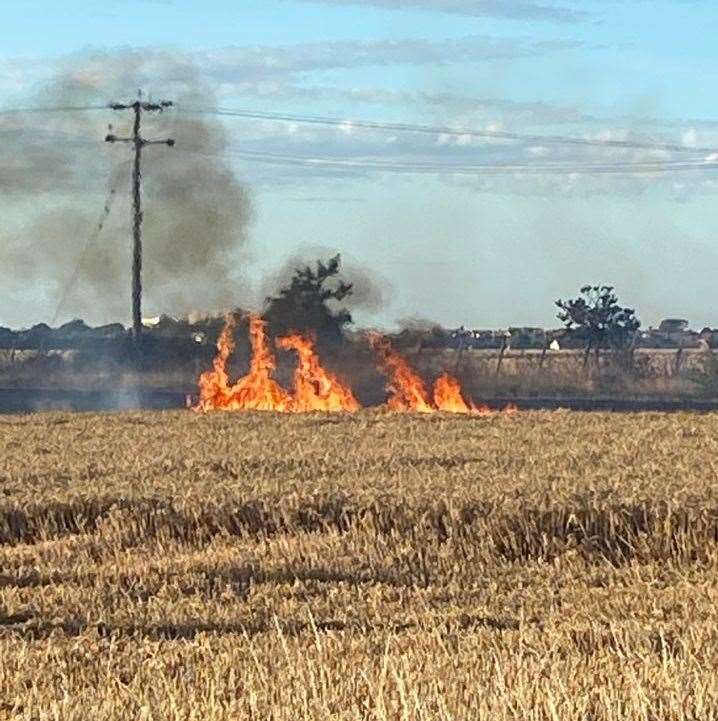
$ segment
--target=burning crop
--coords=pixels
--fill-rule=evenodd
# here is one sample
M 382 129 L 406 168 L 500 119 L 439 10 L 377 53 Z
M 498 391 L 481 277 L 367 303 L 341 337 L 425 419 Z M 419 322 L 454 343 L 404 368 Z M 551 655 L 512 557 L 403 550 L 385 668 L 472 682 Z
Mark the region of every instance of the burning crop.
M 294 375 L 294 392 L 292 410 L 296 412 L 323 411 L 335 412 L 340 411 L 355 411 L 361 408 L 351 389 L 340 381 L 336 376 L 323 368 L 315 351 L 313 339 L 298 334 L 294 334 L 277 339 L 277 346 L 283 349 L 296 351 L 298 355 L 298 365 Z
M 445 372 L 435 381 L 432 397 L 433 404 L 429 399 L 429 394 L 423 381 L 402 356 L 393 349 L 388 339 L 376 333 L 369 333 L 369 342 L 377 354 L 380 368 L 389 378 L 388 389 L 390 396 L 387 404 L 392 410 L 403 411 L 411 411 L 425 413 L 442 412 L 466 414 L 489 414 L 493 412 L 486 406 L 477 406 L 465 397 L 460 384 L 456 378 Z
M 388 339 L 376 333 L 370 333 L 369 342 L 377 354 L 380 368 L 389 378 L 387 389 L 390 394 L 387 404 L 390 409 L 398 411 L 412 411 L 424 413 L 429 413 L 435 410 L 430 402 L 427 390 L 423 381 L 409 365 L 406 360 L 393 349 Z
M 229 384 L 226 366 L 228 360 L 235 347 L 233 336 L 236 325 L 235 318 L 230 315 L 218 340 L 218 353 L 213 362 L 214 369 L 202 375 L 199 380 L 200 400 L 197 409 L 202 411 L 219 410 L 239 411 L 244 410 L 291 411 L 293 398 L 271 377 L 277 364 L 268 343 L 265 322 L 257 316 L 251 316 L 249 327 L 252 355 L 249 373 L 233 385 Z
M 218 352 L 213 362 L 213 370 L 202 374 L 199 380 L 200 398 L 195 410 L 206 412 L 216 410 L 241 411 L 259 410 L 280 412 L 339 411 L 356 411 L 361 407 L 349 387 L 344 384 L 334 375 L 323 368 L 315 351 L 313 339 L 297 334 L 287 336 L 277 339 L 277 345 L 280 349 L 297 351 L 298 365 L 294 375 L 294 393 L 287 391 L 272 377 L 276 367 L 276 360 L 270 348 L 266 332 L 266 322 L 254 314 L 249 320 L 249 329 L 252 354 L 249 373 L 232 386 L 227 375 L 227 363 L 235 347 L 233 336 L 236 328 L 236 321 L 233 315 L 228 318 L 217 342 Z
M 354 412 L 362 408 L 351 388 L 338 377 L 323 367 L 316 351 L 314 337 L 295 333 L 278 338 L 275 343 L 279 349 L 297 352 L 297 366 L 293 376 L 294 386 L 291 392 L 285 389 L 273 378 L 276 362 L 266 332 L 266 321 L 253 314 L 248 321 L 252 353 L 249 373 L 234 384 L 230 383 L 226 365 L 235 348 L 234 337 L 237 322 L 234 316 L 229 317 L 218 339 L 218 352 L 213 362 L 213 369 L 201 375 L 199 381 L 199 402 L 193 409 L 204 412 L 217 410 L 240 411 L 258 410 L 297 413 L 317 411 L 330 412 Z M 464 396 L 459 380 L 444 372 L 436 381 L 431 394 L 421 377 L 393 347 L 386 337 L 373 332 L 368 335 L 369 343 L 377 356 L 379 368 L 388 378 L 386 407 L 393 411 L 427 413 L 444 412 L 466 414 L 487 414 L 492 412 L 485 406 L 477 406 Z
M 437 409 L 444 412 L 463 413 L 477 413 L 486 414 L 491 413 L 490 409 L 486 406 L 476 406 L 472 402 L 465 400 L 460 384 L 457 379 L 447 373 L 443 373 L 435 382 L 433 394 L 434 403 Z

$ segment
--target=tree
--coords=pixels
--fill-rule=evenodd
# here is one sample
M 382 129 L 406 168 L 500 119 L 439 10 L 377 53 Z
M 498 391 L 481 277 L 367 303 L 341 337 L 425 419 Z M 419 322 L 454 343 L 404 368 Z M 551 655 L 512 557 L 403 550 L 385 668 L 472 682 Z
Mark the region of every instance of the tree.
M 288 286 L 281 289 L 277 296 L 267 298 L 264 316 L 274 334 L 279 335 L 294 331 L 315 333 L 318 339 L 333 342 L 342 341 L 345 326 L 353 322 L 351 314 L 346 308 L 333 309 L 330 304 L 342 301 L 352 293 L 353 285 L 335 277 L 340 272 L 341 258 L 338 254 L 325 262 L 317 261 L 315 267 L 307 266 L 296 270 Z
M 587 286 L 580 288 L 580 295 L 574 299 L 555 301 L 559 311 L 557 316 L 564 324 L 567 330 L 581 336 L 586 343 L 585 367 L 592 347 L 598 355 L 600 347 L 607 347 L 616 350 L 627 351 L 631 356 L 637 332 L 641 324 L 633 309 L 619 305 L 617 297 L 612 286 Z

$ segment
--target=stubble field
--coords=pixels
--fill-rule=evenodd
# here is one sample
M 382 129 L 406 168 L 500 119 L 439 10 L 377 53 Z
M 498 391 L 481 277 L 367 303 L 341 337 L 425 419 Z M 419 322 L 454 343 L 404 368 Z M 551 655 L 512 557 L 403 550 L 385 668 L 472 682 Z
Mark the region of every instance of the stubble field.
M 365 411 L 349 416 L 314 415 L 151 413 L 92 415 L 47 414 L 0 418 L 0 719 L 185 719 L 364 720 L 467 719 L 518 720 L 718 719 L 718 415 L 524 413 L 477 418 L 404 415 Z

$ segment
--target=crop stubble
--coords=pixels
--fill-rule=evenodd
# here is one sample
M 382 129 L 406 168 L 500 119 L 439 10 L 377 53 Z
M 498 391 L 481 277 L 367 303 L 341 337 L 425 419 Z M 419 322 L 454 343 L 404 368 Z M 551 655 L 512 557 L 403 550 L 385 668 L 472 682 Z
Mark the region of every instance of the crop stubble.
M 473 719 L 718 719 L 718 589 L 718 415 L 526 413 L 484 418 L 424 417 L 368 411 L 349 416 L 167 413 L 88 415 L 48 414 L 0 419 L 0 716 L 9 719 Z

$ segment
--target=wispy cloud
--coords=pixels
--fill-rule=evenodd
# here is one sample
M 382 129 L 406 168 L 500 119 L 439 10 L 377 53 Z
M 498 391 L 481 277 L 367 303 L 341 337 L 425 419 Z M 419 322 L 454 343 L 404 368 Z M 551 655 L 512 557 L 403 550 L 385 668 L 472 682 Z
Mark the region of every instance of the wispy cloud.
M 52 61 L 38 57 L 0 57 L 0 95 L 4 100 L 0 105 L 23 106 L 28 96 L 34 93 L 48 99 L 42 86 L 48 86 L 57 95 L 56 77 L 62 74 L 75 93 L 95 103 L 107 87 L 106 72 L 121 58 L 124 77 L 129 79 L 125 93 L 133 93 L 138 86 L 150 93 L 171 94 L 185 91 L 184 78 L 188 75 L 197 76 L 217 99 L 244 97 L 267 98 L 302 102 L 333 96 L 345 102 L 371 102 L 373 92 L 378 102 L 383 93 L 388 104 L 408 102 L 409 94 L 401 91 L 341 88 L 333 89 L 311 84 L 313 74 L 335 70 L 397 66 L 448 66 L 454 64 L 506 63 L 520 59 L 560 55 L 582 48 L 581 42 L 568 39 L 559 39 L 537 42 L 527 38 L 496 38 L 479 34 L 440 40 L 412 39 L 369 41 L 341 41 L 273 46 L 231 46 L 205 51 L 186 51 L 141 48 L 110 51 L 93 50 L 71 54 Z M 435 95 L 437 105 L 451 98 Z M 426 105 L 432 102 L 427 94 Z
M 571 42 L 537 43 L 524 39 L 498 40 L 480 35 L 445 41 L 412 40 L 315 44 L 269 47 L 229 47 L 212 51 L 192 52 L 135 50 L 118 53 L 89 52 L 63 58 L 53 66 L 63 81 L 54 81 L 39 95 L 44 103 L 99 103 L 122 98 L 142 86 L 147 92 L 185 101 L 185 107 L 207 106 L 207 97 L 214 95 L 221 104 L 253 106 L 278 103 L 311 107 L 325 101 L 346 108 L 341 117 L 360 119 L 365 111 L 373 118 L 382 112 L 445 127 L 512 131 L 537 135 L 563 134 L 588 138 L 607 133 L 607 138 L 704 146 L 718 141 L 715 128 L 695 120 L 676 126 L 634 118 L 602 118 L 586 113 L 579 106 L 542 101 L 522 102 L 455 92 L 313 84 L 313 73 L 329 69 L 375 64 L 460 62 L 523 57 L 574 47 Z M 261 185 L 304 183 L 307 179 L 363 177 L 381 171 L 380 162 L 394 172 L 433 171 L 448 178 L 462 175 L 451 166 L 486 165 L 483 188 L 506 187 L 519 176 L 528 190 L 541 187 L 534 172 L 521 173 L 522 165 L 560 163 L 578 168 L 576 177 L 547 173 L 545 185 L 577 189 L 595 187 L 599 176 L 580 173 L 589 163 L 662 162 L 671 159 L 650 155 L 650 151 L 602 147 L 591 149 L 550 144 L 450 137 L 381 132 L 347 126 L 330 129 L 249 119 L 227 121 L 228 143 L 215 144 L 216 135 L 178 134 L 178 152 L 190 151 L 201 157 L 236 152 L 249 181 Z M 0 186 L 15 193 L 61 188 L 68 190 L 97 184 L 106 166 L 98 163 L 93 138 L 101 139 L 107 117 L 99 112 L 80 129 L 73 117 L 0 118 L 0 134 L 18 153 L 6 158 L 7 172 L 0 175 Z M 703 172 L 688 173 L 683 187 L 696 188 L 705 180 Z M 642 176 L 646 182 L 634 182 L 637 189 L 668 175 Z M 123 67 L 119 76 L 108 79 L 107 68 Z M 64 160 L 71 143 L 73 165 Z M 187 92 L 187 77 L 194 78 L 191 94 Z M 615 176 L 599 183 L 608 189 Z M 346 164 L 321 161 L 346 158 Z M 103 161 L 112 157 L 104 147 Z M 156 130 L 163 132 L 164 120 Z
M 500 61 L 543 56 L 582 47 L 582 42 L 566 39 L 537 42 L 524 38 L 498 38 L 481 35 L 470 35 L 465 37 L 442 40 L 409 39 L 370 41 L 339 41 L 324 43 L 313 43 L 274 47 L 230 47 L 209 52 L 191 54 L 192 62 L 202 68 L 216 82 L 236 83 L 241 80 L 269 80 L 296 74 L 335 69 L 396 65 L 415 65 L 419 66 Z
M 34 85 L 54 79 L 58 71 L 79 80 L 85 85 L 101 85 L 106 69 L 120 57 L 125 65 L 124 75 L 133 77 L 135 82 L 148 89 L 161 83 L 164 92 L 171 91 L 174 78 L 166 69 L 170 66 L 180 79 L 187 73 L 199 74 L 218 95 L 245 90 L 263 91 L 271 95 L 282 83 L 302 79 L 315 72 L 368 67 L 407 66 L 436 66 L 463 63 L 507 62 L 520 59 L 549 56 L 579 49 L 584 45 L 576 40 L 559 38 L 538 42 L 525 37 L 499 38 L 483 35 L 468 35 L 461 37 L 441 40 L 411 39 L 364 41 L 341 40 L 323 43 L 302 43 L 274 46 L 231 46 L 205 51 L 180 51 L 141 48 L 110 52 L 95 50 L 71 54 L 50 62 L 42 57 L 0 57 L 0 92 L 7 97 L 18 97 Z
M 309 2 L 328 5 L 361 5 L 393 10 L 421 10 L 456 14 L 477 17 L 491 17 L 508 19 L 544 21 L 567 23 L 576 23 L 589 19 L 588 13 L 558 5 L 532 2 L 525 0 L 298 0 L 302 2 Z

